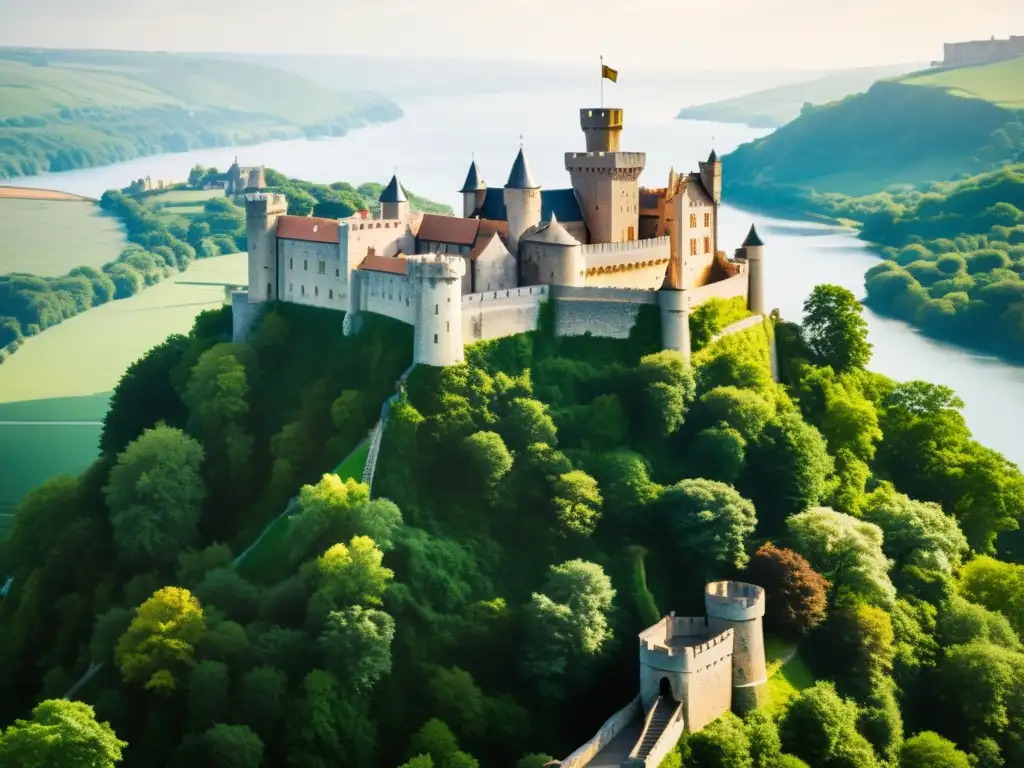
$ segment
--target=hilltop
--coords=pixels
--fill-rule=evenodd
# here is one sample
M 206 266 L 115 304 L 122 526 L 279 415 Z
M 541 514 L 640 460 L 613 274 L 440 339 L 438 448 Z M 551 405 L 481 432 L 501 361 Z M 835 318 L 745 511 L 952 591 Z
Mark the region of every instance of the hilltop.
M 821 105 L 867 90 L 871 85 L 880 80 L 901 75 L 923 68 L 925 64 L 901 64 L 876 67 L 864 67 L 830 73 L 804 81 L 761 90 L 735 97 L 699 105 L 683 107 L 677 115 L 679 119 L 703 120 L 746 124 L 752 127 L 777 128 L 798 117 L 807 104 Z
M 102 165 L 151 154 L 305 136 L 337 136 L 369 122 L 395 119 L 403 113 L 397 105 L 370 92 L 334 90 L 294 73 L 252 63 L 148 52 L 86 51 L 0 48 L 0 178 Z
M 1021 117 L 1024 100 L 1024 58 L 994 64 L 943 71 L 878 82 L 865 93 L 848 97 L 836 103 L 808 108 L 796 119 L 768 136 L 742 146 L 723 160 L 726 191 L 741 201 L 759 204 L 779 187 L 796 187 L 854 195 L 874 193 L 894 184 L 914 184 L 949 180 L 963 174 L 987 171 L 1013 159 L 1024 150 Z

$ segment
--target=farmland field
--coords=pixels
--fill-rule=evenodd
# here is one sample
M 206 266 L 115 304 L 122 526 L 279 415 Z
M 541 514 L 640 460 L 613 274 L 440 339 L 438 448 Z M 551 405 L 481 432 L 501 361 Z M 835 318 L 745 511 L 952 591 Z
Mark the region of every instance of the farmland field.
M 157 193 L 143 198 L 143 202 L 149 207 L 167 214 L 187 216 L 201 213 L 204 205 L 209 199 L 224 197 L 224 191 L 220 189 L 202 190 L 195 190 L 181 189 Z
M 188 332 L 197 313 L 223 305 L 223 283 L 245 283 L 246 254 L 234 254 L 195 262 L 187 273 L 176 275 L 128 299 L 111 302 L 69 319 L 26 342 L 21 349 L 0 366 L 0 515 L 10 512 L 12 505 L 30 489 L 57 473 L 79 473 L 96 457 L 100 426 L 110 393 L 127 367 L 170 334 Z M 4 535 L 4 521 L 0 519 L 0 536 Z
M 99 267 L 108 262 L 115 260 L 120 252 L 128 243 L 118 220 L 105 214 L 94 203 L 35 199 L 21 199 L 2 197 L 0 203 L 0 273 L 25 272 L 40 276 L 59 276 L 78 266 Z
M 986 65 L 944 70 L 938 72 L 904 78 L 903 83 L 914 85 L 943 88 L 953 95 L 984 100 L 1008 109 L 1024 109 L 1024 56 L 1006 61 Z

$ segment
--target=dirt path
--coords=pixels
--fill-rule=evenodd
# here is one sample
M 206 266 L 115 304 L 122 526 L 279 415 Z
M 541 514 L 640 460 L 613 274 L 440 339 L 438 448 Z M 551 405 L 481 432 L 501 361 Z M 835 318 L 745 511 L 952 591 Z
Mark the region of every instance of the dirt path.
M 70 193 L 54 190 L 5 186 L 0 186 L 0 199 L 21 199 L 86 202 L 96 202 L 92 198 L 76 195 Z

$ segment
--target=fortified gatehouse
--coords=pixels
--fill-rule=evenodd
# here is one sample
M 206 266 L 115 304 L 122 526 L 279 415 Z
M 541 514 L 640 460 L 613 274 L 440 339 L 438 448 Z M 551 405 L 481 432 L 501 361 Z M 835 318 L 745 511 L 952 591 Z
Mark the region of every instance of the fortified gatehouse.
M 609 718 L 593 738 L 562 761 L 551 764 L 569 768 L 627 768 L 656 768 L 685 732 L 696 732 L 730 710 L 746 711 L 761 704 L 767 680 L 762 621 L 765 609 L 765 593 L 760 586 L 732 581 L 710 582 L 705 589 L 705 617 L 678 617 L 673 613 L 639 634 L 639 694 L 627 706 Z
M 281 301 L 343 311 L 346 332 L 358 331 L 361 312 L 381 314 L 414 326 L 414 363 L 441 366 L 461 363 L 465 344 L 536 330 L 542 302 L 553 301 L 556 330 L 560 335 L 592 334 L 627 339 L 642 304 L 660 307 L 663 346 L 690 358 L 689 311 L 710 298 L 743 297 L 753 314 L 764 314 L 763 245 L 754 228 L 732 257 L 719 248 L 718 223 L 722 183 L 722 166 L 715 152 L 691 174 L 669 172 L 666 187 L 640 187 L 639 178 L 646 166 L 646 153 L 620 150 L 623 109 L 580 109 L 586 151 L 565 152 L 564 160 L 571 187 L 548 190 L 537 184 L 521 147 L 503 187 L 488 187 L 474 160 L 462 185 L 462 217 L 414 213 L 396 175 L 380 195 L 380 216 L 374 219 L 365 211 L 344 220 L 288 215 L 285 196 L 258 190 L 265 185 L 258 172 L 245 197 L 249 264 L 248 290 L 232 294 L 234 336 L 243 339 L 261 305 Z

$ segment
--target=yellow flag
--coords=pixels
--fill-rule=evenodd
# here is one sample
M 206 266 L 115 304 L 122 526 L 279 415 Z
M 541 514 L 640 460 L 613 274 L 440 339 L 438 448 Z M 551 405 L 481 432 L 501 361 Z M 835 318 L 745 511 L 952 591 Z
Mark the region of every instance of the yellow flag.
M 617 82 L 618 71 L 606 65 L 602 65 L 602 78 L 609 80 L 613 82 Z

